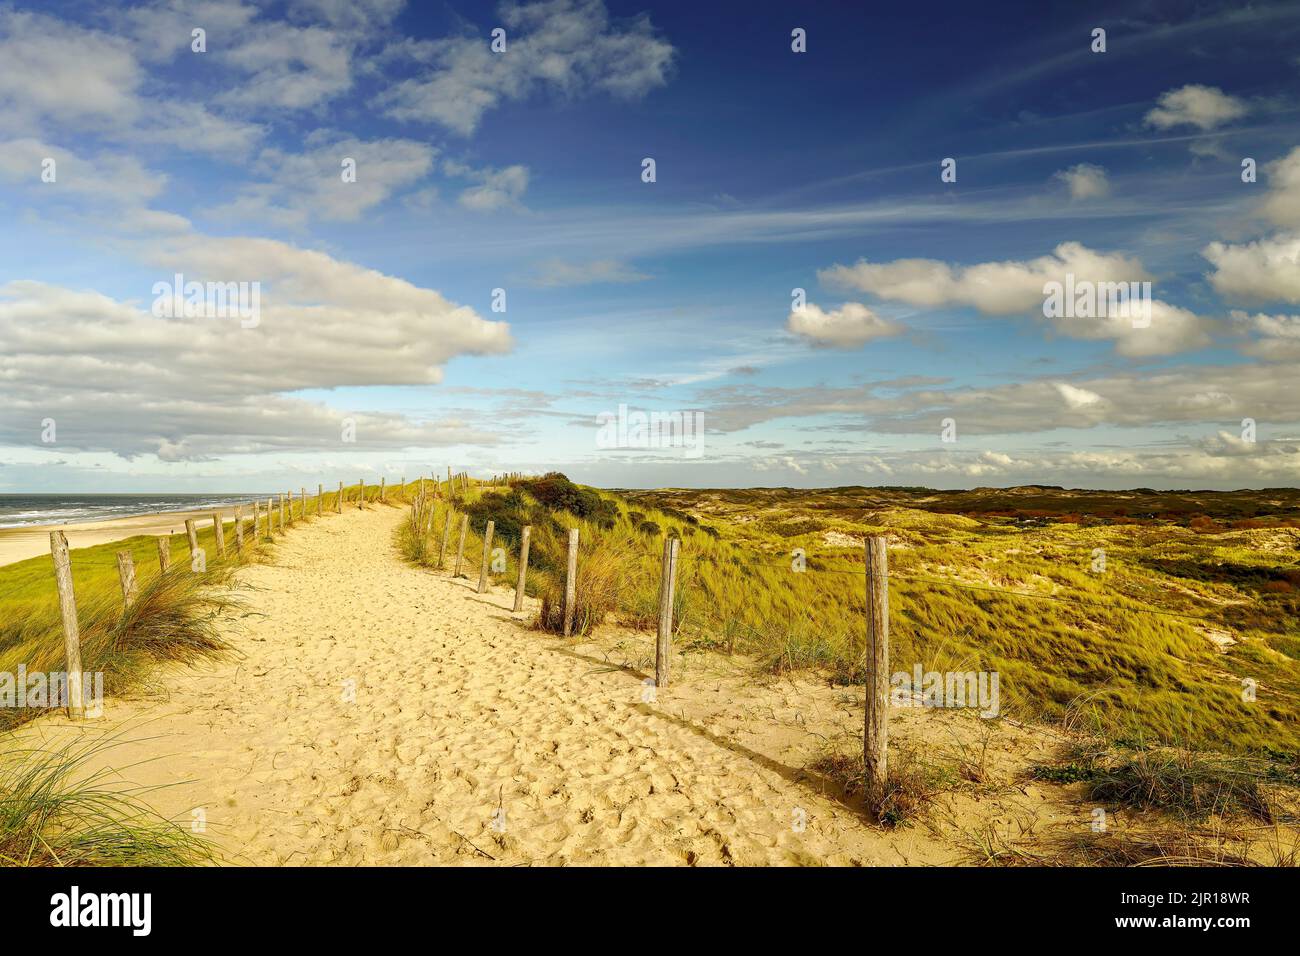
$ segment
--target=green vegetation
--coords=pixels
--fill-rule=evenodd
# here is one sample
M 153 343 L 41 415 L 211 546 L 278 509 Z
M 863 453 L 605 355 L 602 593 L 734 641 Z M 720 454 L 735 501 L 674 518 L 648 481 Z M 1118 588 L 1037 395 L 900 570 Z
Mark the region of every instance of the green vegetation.
M 216 560 L 211 524 L 199 534 L 200 544 L 210 557 L 205 573 L 192 573 L 185 535 L 173 536 L 171 543 L 172 566 L 166 574 L 160 573 L 155 536 L 142 536 L 70 552 L 80 631 L 83 672 L 103 672 L 105 695 L 119 695 L 144 682 L 153 666 L 161 662 L 186 662 L 221 653 L 226 647 L 219 635 L 219 619 L 239 606 L 227 588 L 236 559 Z M 30 672 L 63 672 L 66 668 L 63 632 L 51 557 L 41 555 L 0 569 L 0 673 L 16 674 L 21 664 Z M 117 551 L 130 551 L 135 563 L 139 596 L 129 608 L 124 608 L 116 560 Z M 0 730 L 8 729 L 40 715 L 40 709 L 0 709 Z
M 655 626 L 663 536 L 683 539 L 674 607 L 678 646 L 746 654 L 768 673 L 817 669 L 836 682 L 860 683 L 864 624 L 862 540 L 870 534 L 889 538 L 892 670 L 995 671 L 1000 675 L 1002 712 L 1030 719 L 1087 721 L 1089 731 L 1113 737 L 1138 733 L 1160 743 L 1241 752 L 1300 749 L 1300 492 L 1222 493 L 1097 493 L 1033 488 L 945 493 L 914 489 L 596 491 L 554 474 L 498 489 L 478 487 L 452 506 L 469 513 L 475 548 L 467 544 L 467 561 L 476 573 L 483 526 L 492 518 L 497 541 L 514 561 L 521 526 L 533 525 L 528 593 L 542 598 L 541 627 L 560 630 L 567 528 L 580 527 L 577 629 L 582 634 L 604 621 L 647 630 Z
M 101 737 L 52 751 L 12 750 L 0 753 L 0 864 L 12 866 L 179 866 L 214 862 L 211 846 L 175 824 L 157 816 L 138 799 L 138 793 L 103 786 L 112 773 L 105 769 L 90 771 L 86 766 L 98 753 L 115 745 L 114 739 Z

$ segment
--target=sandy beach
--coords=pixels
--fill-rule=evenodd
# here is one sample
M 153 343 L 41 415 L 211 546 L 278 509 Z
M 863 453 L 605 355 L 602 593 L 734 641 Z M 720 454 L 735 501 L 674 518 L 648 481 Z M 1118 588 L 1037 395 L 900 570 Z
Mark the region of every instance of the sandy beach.
M 1025 826 L 1080 825 L 1082 810 L 1037 785 L 1009 787 L 1003 797 L 953 792 L 931 825 L 890 831 L 866 825 L 857 802 L 809 767 L 830 742 L 849 752 L 861 745 L 861 691 L 802 680 L 755 681 L 753 673 L 718 655 L 675 655 L 673 687 L 647 697 L 644 681 L 653 668 L 653 634 L 612 630 L 581 644 L 528 628 L 535 606 L 514 615 L 508 587 L 479 596 L 469 580 L 404 564 L 393 541 L 405 509 L 384 507 L 310 520 L 279 541 L 269 562 L 239 571 L 247 611 L 227 623 L 232 658 L 163 672 L 147 695 L 106 701 L 104 717 L 76 725 L 55 714 L 25 726 L 22 739 L 46 747 L 104 733 L 127 741 L 95 758 L 126 786 L 151 787 L 146 798 L 160 813 L 186 826 L 200 822 L 228 862 L 260 864 L 404 864 L 923 865 L 958 861 L 963 830 L 993 820 Z M 894 740 L 929 749 L 985 746 L 989 774 L 1010 775 L 1049 752 L 1053 741 L 1042 733 L 924 710 L 903 710 L 890 717 Z
M 26 527 L 0 529 L 0 567 L 50 552 L 49 531 L 63 529 L 72 549 L 94 546 L 120 540 L 137 535 L 183 534 L 186 518 L 209 519 L 213 513 L 222 513 L 223 519 L 233 520 L 234 506 L 186 511 L 170 512 L 102 520 L 34 525 Z M 245 515 L 252 513 L 246 506 Z

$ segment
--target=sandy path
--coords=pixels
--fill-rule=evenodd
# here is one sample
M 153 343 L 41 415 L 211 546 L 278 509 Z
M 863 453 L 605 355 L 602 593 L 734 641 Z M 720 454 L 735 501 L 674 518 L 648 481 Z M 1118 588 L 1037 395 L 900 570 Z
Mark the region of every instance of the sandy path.
M 634 669 L 599 667 L 589 654 L 522 626 L 527 615 L 511 615 L 509 590 L 478 596 L 466 581 L 407 566 L 397 557 L 392 538 L 404 512 L 394 507 L 316 520 L 280 542 L 272 562 L 242 570 L 253 614 L 232 625 L 230 637 L 243 659 L 165 674 L 162 695 L 108 703 L 99 731 L 123 727 L 134 741 L 114 751 L 111 761 L 132 784 L 167 785 L 148 799 L 170 818 L 189 821 L 200 808 L 208 830 L 234 862 L 261 864 L 750 864 L 942 862 L 953 854 L 914 829 L 889 833 L 867 826 L 849 806 L 821 795 L 778 759 L 738 742 L 741 722 L 709 724 L 706 696 L 723 712 L 727 691 L 687 680 L 647 704 Z M 743 711 L 784 706 L 778 689 L 751 688 Z M 30 726 L 52 742 L 78 731 L 57 717 Z

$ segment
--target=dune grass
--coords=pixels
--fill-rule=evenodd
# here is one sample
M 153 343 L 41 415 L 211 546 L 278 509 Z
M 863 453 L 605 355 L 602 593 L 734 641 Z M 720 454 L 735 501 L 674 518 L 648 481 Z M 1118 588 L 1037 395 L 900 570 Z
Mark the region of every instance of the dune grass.
M 614 493 L 574 486 L 558 475 L 484 488 L 439 503 L 429 547 L 436 562 L 445 506 L 471 516 L 465 563 L 476 578 L 484 524 L 495 520 L 495 539 L 514 567 L 521 525 L 532 525 L 528 594 L 541 598 L 540 628 L 561 630 L 567 530 L 580 529 L 575 631 L 582 635 L 602 621 L 651 630 L 656 624 L 662 546 L 666 534 L 682 539 L 674 619 L 678 646 L 744 654 L 768 672 L 816 671 L 844 684 L 862 682 L 865 587 L 861 541 L 879 533 L 890 540 L 891 669 L 995 671 L 1000 675 L 1003 714 L 1055 722 L 1084 714 L 1094 731 L 1115 737 L 1134 732 L 1186 748 L 1300 753 L 1300 591 L 1287 591 L 1292 574 L 1300 581 L 1300 531 L 1281 519 L 1215 533 L 1178 524 L 1067 520 L 952 514 L 937 493 L 903 490 L 839 489 L 784 494 L 780 489 Z M 1222 652 L 1209 637 L 1222 630 L 1238 641 Z M 1175 498 L 1166 495 L 1159 507 L 1180 514 Z M 1229 515 L 1252 513 L 1234 498 Z M 1032 499 L 1040 507 L 1051 497 L 1045 491 Z M 455 555 L 458 516 L 448 550 Z M 509 571 L 495 580 L 513 586 Z M 1071 509 L 1086 505 L 1067 496 Z M 1006 507 L 997 493 L 989 503 Z
M 207 842 L 157 815 L 140 800 L 141 792 L 108 786 L 109 770 L 91 770 L 86 766 L 96 755 L 116 744 L 115 738 L 100 736 L 49 751 L 0 747 L 0 866 L 179 866 L 214 863 L 214 852 Z

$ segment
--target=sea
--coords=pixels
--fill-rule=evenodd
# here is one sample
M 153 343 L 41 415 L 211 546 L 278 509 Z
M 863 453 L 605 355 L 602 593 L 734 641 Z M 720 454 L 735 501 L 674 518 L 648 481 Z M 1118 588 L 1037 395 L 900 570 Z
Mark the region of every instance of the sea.
M 267 493 L 230 494 L 83 494 L 0 494 L 0 528 L 11 528 L 47 524 L 58 524 L 102 520 L 167 512 L 179 512 L 217 508 L 267 499 Z

